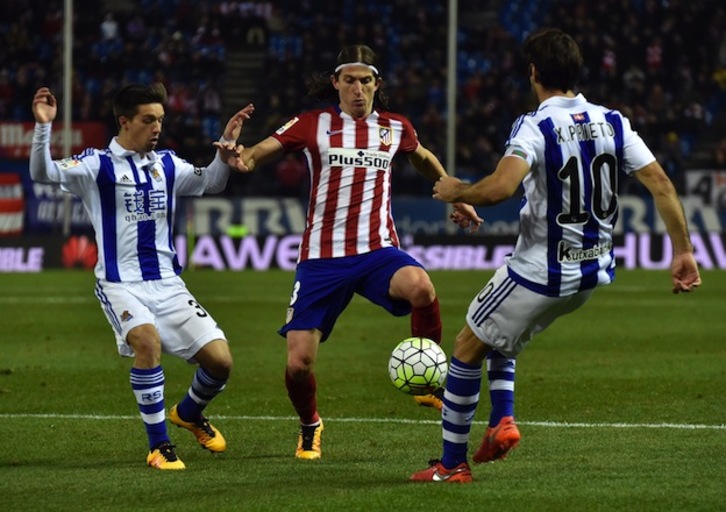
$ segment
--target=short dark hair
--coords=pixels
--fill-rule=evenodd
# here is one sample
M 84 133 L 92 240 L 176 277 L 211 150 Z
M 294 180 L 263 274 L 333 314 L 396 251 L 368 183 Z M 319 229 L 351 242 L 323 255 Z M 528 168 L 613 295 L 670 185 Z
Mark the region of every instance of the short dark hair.
M 561 30 L 553 28 L 543 28 L 529 35 L 524 43 L 522 52 L 527 64 L 534 64 L 539 82 L 545 89 L 567 91 L 574 89 L 579 80 L 583 64 L 583 59 L 578 44 L 572 37 Z
M 380 78 L 380 71 L 377 54 L 368 46 L 363 44 L 354 44 L 343 47 L 336 59 L 335 65 L 333 69 L 318 75 L 311 77 L 308 81 L 308 94 L 311 96 L 321 100 L 336 96 L 337 92 L 330 82 L 330 76 L 334 74 L 337 80 L 341 72 L 334 69 L 342 64 L 353 63 L 362 63 L 375 67 L 379 72 L 373 71 L 375 79 Z M 381 88 L 376 93 L 374 100 L 374 106 L 379 106 L 387 110 L 387 97 Z
M 165 86 L 161 83 L 155 83 L 147 86 L 139 84 L 132 84 L 122 87 L 114 96 L 112 102 L 113 113 L 116 121 L 119 126 L 118 119 L 122 116 L 129 118 L 133 118 L 138 111 L 138 106 L 146 104 L 155 103 L 165 104 L 168 97 Z

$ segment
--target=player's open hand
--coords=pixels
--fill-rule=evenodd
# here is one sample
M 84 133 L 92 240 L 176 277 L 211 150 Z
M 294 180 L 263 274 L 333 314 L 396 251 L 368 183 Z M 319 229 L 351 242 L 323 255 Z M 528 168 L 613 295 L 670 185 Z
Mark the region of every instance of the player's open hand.
M 36 122 L 41 123 L 45 123 L 52 122 L 55 118 L 57 114 L 57 101 L 48 87 L 43 87 L 38 89 L 33 99 L 32 109 Z
M 468 228 L 471 233 L 476 232 L 484 221 L 485 220 L 479 217 L 473 206 L 466 203 L 456 202 L 452 204 L 454 209 L 450 216 L 450 219 L 459 226 L 464 229 Z
M 693 291 L 702 284 L 697 264 L 692 253 L 688 252 L 674 255 L 671 265 L 671 272 L 673 287 L 673 293 L 687 293 Z
M 219 142 L 214 142 L 213 145 L 218 149 L 221 159 L 229 166 L 242 172 L 248 172 L 249 170 L 241 155 L 244 148 L 244 145 L 239 145 L 232 141 L 223 141 Z
M 231 117 L 228 122 L 223 133 L 223 138 L 227 141 L 235 141 L 239 138 L 244 122 L 250 118 L 255 109 L 254 105 L 250 103 Z

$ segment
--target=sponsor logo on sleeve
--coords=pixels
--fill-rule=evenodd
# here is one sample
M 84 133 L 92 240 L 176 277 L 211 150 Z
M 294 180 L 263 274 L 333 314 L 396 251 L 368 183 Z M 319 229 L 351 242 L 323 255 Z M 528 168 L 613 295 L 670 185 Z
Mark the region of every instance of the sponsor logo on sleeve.
M 290 120 L 278 129 L 275 133 L 279 135 L 280 135 L 286 131 L 295 124 L 299 121 L 299 117 L 296 116 Z
M 58 167 L 62 171 L 68 170 L 81 164 L 80 160 L 73 158 L 66 158 L 57 162 Z

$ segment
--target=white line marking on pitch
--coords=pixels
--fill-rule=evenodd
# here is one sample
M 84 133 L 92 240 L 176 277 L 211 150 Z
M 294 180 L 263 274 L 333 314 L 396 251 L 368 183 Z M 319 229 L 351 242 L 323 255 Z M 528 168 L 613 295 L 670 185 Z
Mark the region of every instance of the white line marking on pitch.
M 685 424 L 665 423 L 597 423 L 538 421 L 523 421 L 517 420 L 518 425 L 558 428 L 641 428 L 695 430 L 726 430 L 726 425 Z M 57 414 L 53 413 L 41 414 L 4 414 L 0 414 L 0 419 L 28 418 L 41 419 L 99 420 L 139 420 L 139 415 L 106 415 L 84 414 Z M 337 422 L 410 424 L 419 425 L 440 424 L 440 420 L 426 420 L 386 418 L 338 418 L 325 416 L 326 421 Z M 222 420 L 261 421 L 285 421 L 298 420 L 293 416 L 235 416 L 215 415 L 210 418 Z M 483 424 L 483 421 L 475 421 L 474 424 Z

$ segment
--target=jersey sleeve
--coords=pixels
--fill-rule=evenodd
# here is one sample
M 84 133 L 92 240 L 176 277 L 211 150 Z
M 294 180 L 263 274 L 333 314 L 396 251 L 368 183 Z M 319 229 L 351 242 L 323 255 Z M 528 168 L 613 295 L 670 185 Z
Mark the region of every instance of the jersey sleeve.
M 513 156 L 525 159 L 531 168 L 536 164 L 536 155 L 541 153 L 537 151 L 544 145 L 544 139 L 541 132 L 535 124 L 532 117 L 528 115 L 521 115 L 514 123 L 508 139 L 507 140 L 505 146 L 504 156 Z
M 169 166 L 164 160 L 170 161 L 173 165 L 174 180 L 175 184 L 174 187 L 177 194 L 183 196 L 202 196 L 206 190 L 207 182 L 207 168 L 203 167 L 197 167 L 186 160 L 179 157 L 171 151 L 160 152 L 165 170 Z
M 309 113 L 304 113 L 292 118 L 274 132 L 271 136 L 280 142 L 285 152 L 293 152 L 305 148 L 308 137 L 315 134 L 315 117 Z
M 29 167 L 31 177 L 35 182 L 59 185 L 63 191 L 82 196 L 87 185 L 97 177 L 100 163 L 96 149 L 86 149 L 82 154 L 58 160 L 53 160 L 50 151 L 51 123 L 36 123 L 31 148 Z
M 632 129 L 630 122 L 627 118 L 621 115 L 620 118 L 622 123 L 623 141 L 623 171 L 629 175 L 638 170 L 655 161 L 655 156 L 635 130 Z
M 402 124 L 402 128 L 401 143 L 398 152 L 405 154 L 414 152 L 420 144 L 417 133 L 411 122 L 406 117 L 400 116 L 399 119 Z
M 78 196 L 82 196 L 84 192 L 90 184 L 90 182 L 95 181 L 99 171 L 100 161 L 97 150 L 93 149 L 88 149 L 82 154 L 53 162 L 59 174 L 59 182 L 62 190 L 69 192 Z

